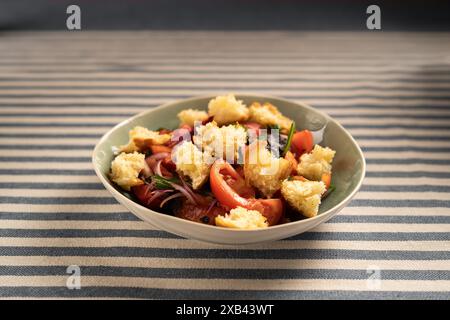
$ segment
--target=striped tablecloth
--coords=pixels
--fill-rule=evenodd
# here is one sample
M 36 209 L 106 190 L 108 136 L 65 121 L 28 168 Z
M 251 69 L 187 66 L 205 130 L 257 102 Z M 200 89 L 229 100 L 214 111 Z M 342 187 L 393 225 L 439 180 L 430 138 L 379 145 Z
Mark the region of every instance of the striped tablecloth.
M 315 298 L 450 298 L 450 33 L 410 33 L 192 32 L 82 32 L 1 33 L 0 41 L 0 297 L 135 298 L 283 298 L 292 299 Z M 303 235 L 267 244 L 238 247 L 211 245 L 181 238 L 153 228 L 140 221 L 112 198 L 95 177 L 90 161 L 93 146 L 103 133 L 122 120 L 159 104 L 195 95 L 224 92 L 249 92 L 269 94 L 306 102 L 336 118 L 356 137 L 364 152 L 369 166 L 364 186 L 351 204 L 332 220 Z M 67 289 L 69 265 L 80 266 L 81 289 Z

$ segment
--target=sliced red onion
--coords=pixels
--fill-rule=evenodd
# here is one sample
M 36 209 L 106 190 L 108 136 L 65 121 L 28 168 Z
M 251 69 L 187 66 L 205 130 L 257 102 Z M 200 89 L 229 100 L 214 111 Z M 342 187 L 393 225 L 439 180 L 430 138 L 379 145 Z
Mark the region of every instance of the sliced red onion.
M 163 177 L 161 170 L 161 162 L 164 161 L 160 159 L 160 160 L 157 161 L 154 167 L 154 170 L 155 174 L 159 175 L 159 176 Z
M 212 208 L 216 205 L 217 201 L 217 199 L 214 199 L 211 203 L 206 212 L 206 214 L 209 213 Z
M 184 187 L 174 183 L 170 182 L 170 185 L 175 189 L 181 192 L 188 200 L 189 201 L 194 204 L 197 204 L 197 202 L 191 193 L 184 188 Z
M 146 201 L 147 206 L 149 206 L 152 202 L 153 201 L 165 193 L 173 191 L 171 190 L 157 190 L 152 192 L 152 196 Z
M 202 200 L 200 199 L 199 199 L 195 193 L 191 188 L 186 182 L 182 176 L 180 174 L 180 179 L 184 188 L 187 190 L 196 201 L 196 203 L 200 202 Z
M 179 197 L 183 197 L 184 195 L 183 193 L 179 192 L 177 193 L 172 195 L 166 198 L 161 202 L 160 206 L 161 208 L 165 205 L 164 204 L 171 200 Z

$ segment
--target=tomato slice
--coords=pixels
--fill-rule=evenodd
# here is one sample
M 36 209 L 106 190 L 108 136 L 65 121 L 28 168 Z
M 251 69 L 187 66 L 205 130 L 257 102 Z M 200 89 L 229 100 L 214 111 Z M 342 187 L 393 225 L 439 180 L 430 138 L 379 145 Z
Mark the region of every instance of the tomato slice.
M 241 185 L 246 183 L 244 180 L 239 174 L 231 165 L 223 160 L 217 160 L 212 166 L 210 174 L 210 183 L 211 189 L 215 197 L 222 205 L 232 209 L 239 207 L 243 207 L 247 209 L 259 211 L 263 216 L 267 218 L 269 225 L 273 225 L 279 222 L 283 214 L 283 210 L 284 208 L 281 199 L 254 199 L 254 193 L 249 192 L 244 195 L 250 195 L 252 198 L 245 198 L 239 194 L 237 190 L 243 191 Z M 227 181 L 231 179 L 235 182 Z
M 228 207 L 232 209 L 239 206 L 243 207 L 247 207 L 249 204 L 248 199 L 241 196 L 228 184 L 224 177 L 224 174 L 231 178 L 237 181 L 243 180 L 242 178 L 236 171 L 228 162 L 221 160 L 216 160 L 213 165 L 210 172 L 210 183 L 211 189 L 214 195 L 219 202 L 223 205 Z
M 253 199 L 252 203 L 248 209 L 259 211 L 267 220 L 269 226 L 276 225 L 281 219 L 283 215 L 284 209 L 283 203 L 281 199 L 275 198 L 273 199 Z
M 297 132 L 294 134 L 292 138 L 292 142 L 291 146 L 293 149 L 299 156 L 304 153 L 309 153 L 313 149 L 314 145 L 312 133 L 308 130 L 302 130 L 304 131 Z
M 325 183 L 326 189 L 330 189 L 329 188 L 331 184 L 331 173 L 324 173 L 321 178 L 321 181 Z

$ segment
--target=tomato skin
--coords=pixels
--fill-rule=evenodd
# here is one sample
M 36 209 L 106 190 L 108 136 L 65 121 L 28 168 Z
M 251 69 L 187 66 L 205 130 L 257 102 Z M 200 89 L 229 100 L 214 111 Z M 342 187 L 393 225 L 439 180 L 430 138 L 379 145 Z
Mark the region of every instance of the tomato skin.
M 162 145 L 151 145 L 150 147 L 152 154 L 162 153 L 163 152 L 167 153 L 171 153 L 172 149 L 169 147 Z
M 222 160 L 217 160 L 212 166 L 210 174 L 210 184 L 212 192 L 221 205 L 231 209 L 238 207 L 242 207 L 250 210 L 254 210 L 258 211 L 267 218 L 269 225 L 276 225 L 280 220 L 284 211 L 284 207 L 281 199 L 266 199 L 244 198 L 238 193 L 226 182 L 222 173 L 224 170 L 226 174 L 237 181 L 237 183 L 244 182 L 242 178 L 230 164 Z
M 321 178 L 321 181 L 325 184 L 326 188 L 326 189 L 330 189 L 329 188 L 331 184 L 331 172 L 330 174 L 324 173 Z
M 222 160 L 216 160 L 211 168 L 210 175 L 210 183 L 211 189 L 213 193 L 216 198 L 221 204 L 230 208 L 235 208 L 239 206 L 243 207 L 247 207 L 249 203 L 248 200 L 242 197 L 225 181 L 221 171 L 226 171 L 227 175 L 236 180 L 242 179 L 238 173 L 234 169 L 230 164 Z
M 304 131 L 297 132 L 293 135 L 292 140 L 291 147 L 295 153 L 299 156 L 303 154 L 304 153 L 309 153 L 313 149 L 314 145 L 313 137 L 311 132 L 308 130 L 302 130 Z
M 269 226 L 276 225 L 281 219 L 283 215 L 284 211 L 284 206 L 282 200 L 277 198 L 272 199 L 254 199 L 255 201 L 248 209 L 256 210 L 260 212 L 267 220 Z

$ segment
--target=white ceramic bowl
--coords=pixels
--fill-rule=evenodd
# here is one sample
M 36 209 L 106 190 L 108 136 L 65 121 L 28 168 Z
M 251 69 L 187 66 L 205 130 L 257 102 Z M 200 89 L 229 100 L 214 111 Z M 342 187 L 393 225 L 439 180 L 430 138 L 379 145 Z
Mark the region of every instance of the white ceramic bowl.
M 106 133 L 97 144 L 93 152 L 92 160 L 96 174 L 105 187 L 114 197 L 118 201 L 138 217 L 156 227 L 180 236 L 213 243 L 226 244 L 247 244 L 282 239 L 305 232 L 328 220 L 346 206 L 360 188 L 365 174 L 365 162 L 363 154 L 356 142 L 346 130 L 334 120 L 320 111 L 301 103 L 296 103 L 283 99 L 267 96 L 245 94 L 236 96 L 247 104 L 257 101 L 262 102 L 270 102 L 278 107 L 281 112 L 296 122 L 297 129 L 317 130 L 326 125 L 321 145 L 328 146 L 337 151 L 333 163 L 333 180 L 336 190 L 325 199 L 321 205 L 319 213 L 316 217 L 256 230 L 239 230 L 217 227 L 193 222 L 151 210 L 130 199 L 121 193 L 109 180 L 108 174 L 113 156 L 113 147 L 126 144 L 128 140 L 128 131 L 137 125 L 143 126 L 155 130 L 161 127 L 176 128 L 178 124 L 177 113 L 182 110 L 188 108 L 206 109 L 209 100 L 215 97 L 215 95 L 199 97 L 168 103 L 156 108 L 152 108 L 129 119 L 119 124 Z

